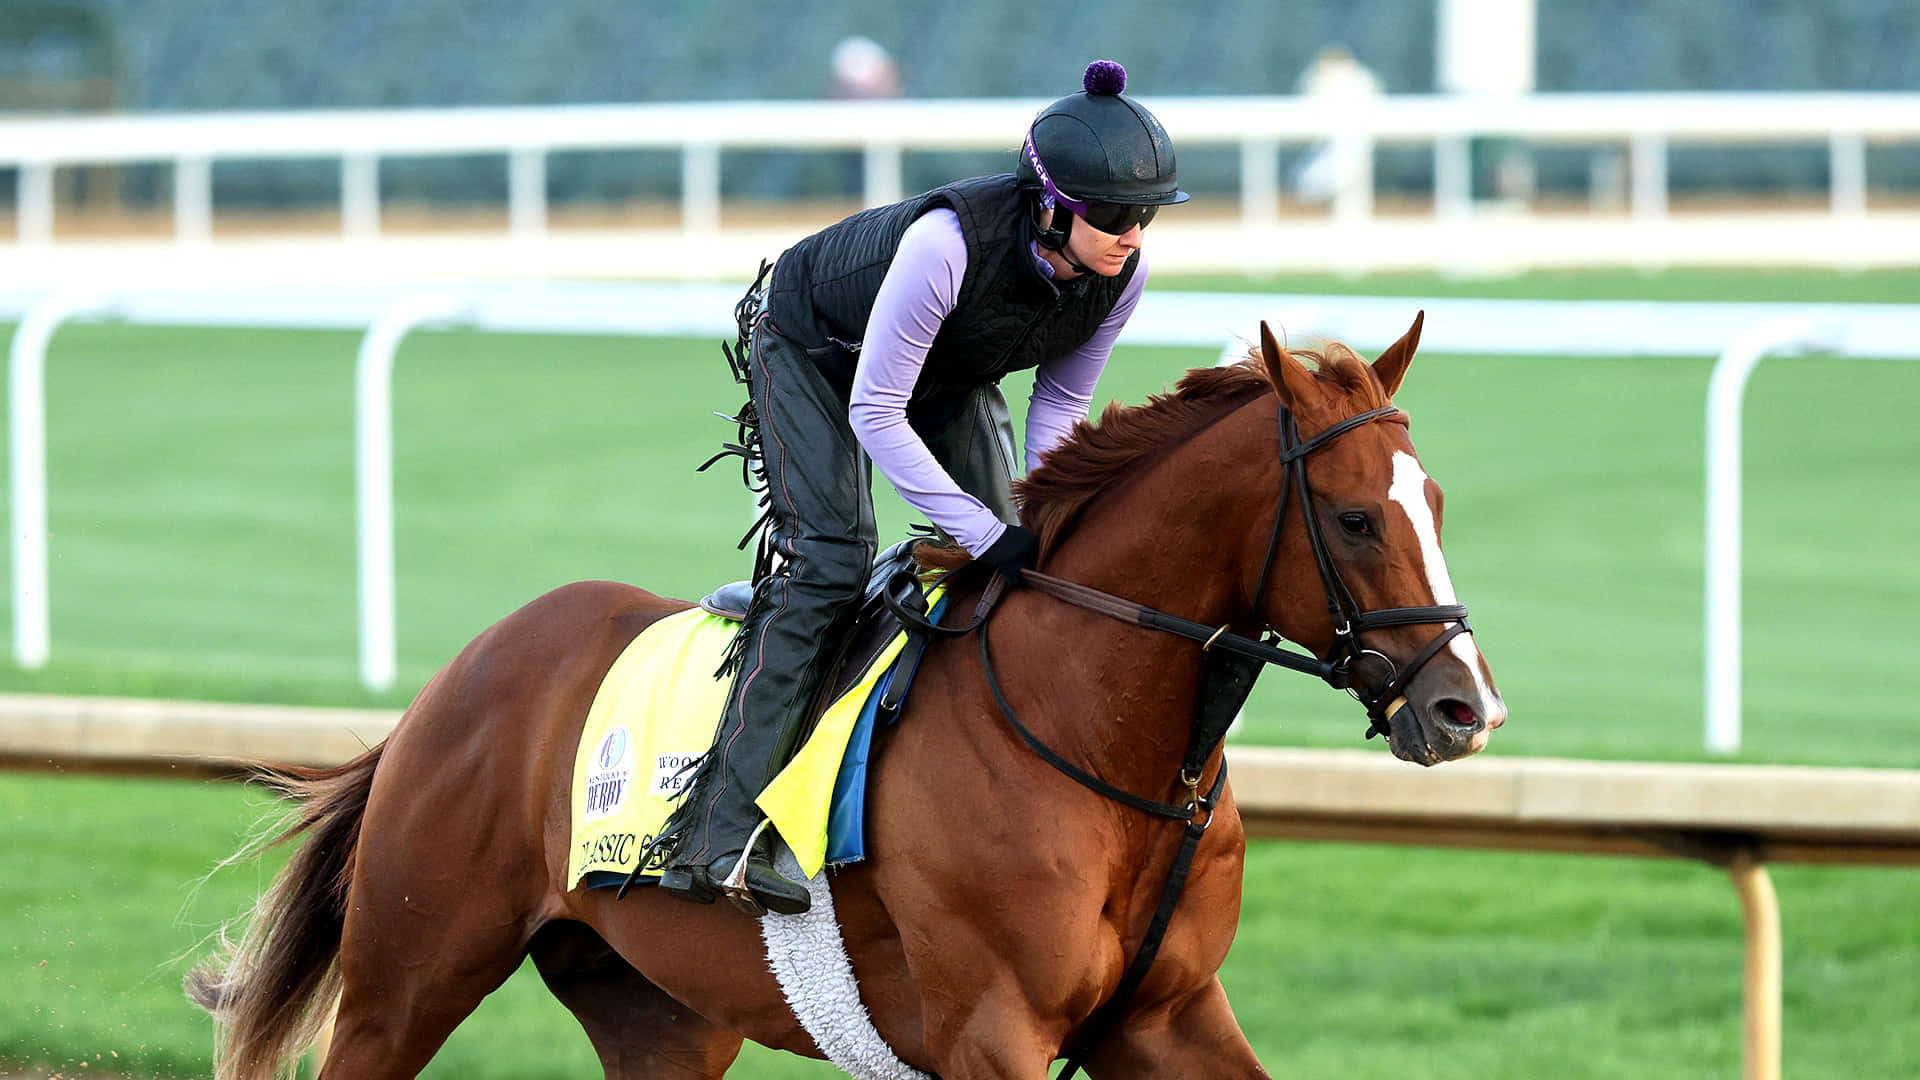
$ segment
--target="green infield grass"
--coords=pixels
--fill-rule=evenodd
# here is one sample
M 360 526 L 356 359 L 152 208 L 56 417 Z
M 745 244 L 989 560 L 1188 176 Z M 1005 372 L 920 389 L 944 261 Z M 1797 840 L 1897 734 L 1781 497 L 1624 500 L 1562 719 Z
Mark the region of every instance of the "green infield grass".
M 733 429 L 709 414 L 740 403 L 713 341 L 426 333 L 408 339 L 396 371 L 400 679 L 391 693 L 367 693 L 356 681 L 351 333 L 164 329 L 108 325 L 63 328 L 48 364 L 53 662 L 37 673 L 0 665 L 0 690 L 397 707 L 471 636 L 524 601 L 568 580 L 605 576 L 688 597 L 748 570 L 734 544 L 750 518 L 736 467 L 693 472 Z M 1308 1077 L 1688 1077 L 1733 1074 L 1739 1058 L 1740 913 L 1725 877 L 1691 863 L 1263 843 L 1250 853 L 1247 908 L 1226 978 L 1239 1015 L 1275 1074 Z M 1702 759 L 1703 411 L 1710 357 L 1494 358 L 1433 353 L 1418 360 L 1402 394 L 1425 465 L 1447 490 L 1446 545 L 1453 576 L 1513 715 L 1491 752 L 1633 759 Z M 1907 706 L 1919 690 L 1920 504 L 1911 494 L 1920 452 L 1920 364 L 1818 358 L 1769 360 L 1753 378 L 1747 409 L 1745 761 L 1920 767 Z M 196 881 L 239 843 L 266 807 L 234 785 L 0 774 L 0 963 L 0 1061 L 49 1063 L 66 1074 L 206 1076 L 210 1029 L 178 993 L 184 955 L 267 884 L 278 857 Z M 1786 1069 L 1791 1076 L 1913 1076 L 1912 1019 L 1920 1010 L 1920 873 L 1777 867 L 1787 940 Z M 1524 284 L 1407 278 L 1168 281 L 1177 286 L 1447 294 L 1894 301 L 1920 299 L 1920 275 L 1532 275 Z M 461 1029 L 429 1076 L 596 1076 L 583 1036 L 524 973 Z M 1265 675 L 1236 739 L 1293 745 L 1358 747 L 1364 719 L 1345 697 L 1281 671 Z M 1119 349 L 1101 393 L 1131 403 L 1214 357 L 1212 350 Z M 736 1076 L 824 1076 L 832 1070 L 750 1050 Z M 883 536 L 905 535 L 905 509 L 881 493 Z
M 1307 1078 L 1691 1078 L 1736 1075 L 1740 1056 L 1741 921 L 1737 899 L 1723 874 L 1689 862 L 1263 842 L 1251 846 L 1240 935 L 1222 976 L 1243 1026 L 1274 1075 Z M 221 921 L 246 908 L 279 864 L 281 853 L 207 877 L 210 868 L 243 841 L 267 807 L 257 793 L 226 783 L 0 773 L 0 823 L 8 862 L 0 890 L 0 1061 L 43 1063 L 69 1076 L 207 1076 L 212 1026 L 179 992 L 186 961 Z M 1775 867 L 1785 927 L 1785 1068 L 1787 1076 L 1894 1080 L 1913 1076 L 1912 1018 L 1920 1012 L 1920 871 Z M 426 1075 L 444 1080 L 541 1080 L 600 1075 L 584 1035 L 529 970 L 521 972 L 460 1028 Z M 749 1047 L 733 1075 L 774 1080 L 840 1075 L 824 1065 Z

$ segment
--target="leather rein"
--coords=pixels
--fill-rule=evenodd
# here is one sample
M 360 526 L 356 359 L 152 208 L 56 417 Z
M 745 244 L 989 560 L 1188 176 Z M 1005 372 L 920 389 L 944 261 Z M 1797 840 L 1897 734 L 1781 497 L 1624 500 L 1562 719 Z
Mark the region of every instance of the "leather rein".
M 1298 498 L 1309 543 L 1329 608 L 1335 638 L 1328 659 L 1280 648 L 1283 638 L 1269 628 L 1268 637 L 1256 639 L 1187 619 L 1082 585 L 1031 570 L 1022 573 L 1023 583 L 1064 602 L 1124 622 L 1197 641 L 1208 655 L 1197 712 L 1179 778 L 1186 795 L 1182 802 L 1164 802 L 1128 792 L 1074 765 L 1026 727 L 1008 701 L 992 664 L 986 622 L 1008 583 L 996 573 L 966 626 L 941 627 L 900 603 L 900 592 L 888 589 L 896 614 L 912 629 L 947 638 L 978 632 L 982 665 L 997 706 L 1023 741 L 1054 769 L 1102 796 L 1150 815 L 1182 822 L 1184 835 L 1147 932 L 1115 991 L 1085 1023 L 1057 1080 L 1069 1080 L 1119 1020 L 1153 963 L 1188 876 L 1198 843 L 1210 824 L 1226 781 L 1225 759 L 1205 795 L 1199 790 L 1204 770 L 1264 664 L 1317 676 L 1361 701 L 1371 721 L 1366 737 L 1390 733 L 1389 718 L 1408 706 L 1403 693 L 1417 673 L 1456 636 L 1469 630 L 1466 605 L 1452 604 L 1361 610 L 1337 570 L 1320 526 L 1304 459 L 1340 436 L 1372 422 L 1405 416 L 1390 404 L 1349 417 L 1303 440 L 1292 412 L 1282 403 L 1277 411 L 1282 471 L 1277 510 L 1253 601 L 1257 608 L 1273 576 L 1290 494 Z M 1382 653 L 1363 647 L 1358 637 L 1371 629 L 1450 622 L 1401 669 Z M 1389 666 L 1389 677 L 1377 690 L 1356 686 L 1352 669 L 1364 654 L 1378 657 Z
M 1309 544 L 1328 604 L 1334 637 L 1329 660 L 1283 649 L 1277 631 L 1260 640 L 1232 633 L 1227 624 L 1215 628 L 1069 581 L 1033 571 L 1023 572 L 1023 582 L 1064 602 L 1123 621 L 1200 642 L 1204 650 L 1220 649 L 1249 659 L 1319 677 L 1337 689 L 1346 690 L 1364 705 L 1372 722 L 1366 737 L 1389 733 L 1388 719 L 1406 703 L 1402 693 L 1421 669 L 1455 637 L 1471 630 L 1463 603 L 1361 610 L 1335 566 L 1317 514 L 1304 459 L 1343 434 L 1373 422 L 1405 416 L 1390 404 L 1349 417 L 1302 441 L 1295 417 L 1282 405 L 1278 411 L 1282 472 L 1277 511 L 1254 597 L 1256 605 L 1265 594 L 1277 559 L 1290 493 L 1299 499 Z M 1450 623 L 1401 669 L 1378 651 L 1363 648 L 1358 636 L 1368 630 L 1431 623 Z M 1362 655 L 1376 655 L 1392 669 L 1388 679 L 1373 691 L 1356 685 L 1352 669 Z

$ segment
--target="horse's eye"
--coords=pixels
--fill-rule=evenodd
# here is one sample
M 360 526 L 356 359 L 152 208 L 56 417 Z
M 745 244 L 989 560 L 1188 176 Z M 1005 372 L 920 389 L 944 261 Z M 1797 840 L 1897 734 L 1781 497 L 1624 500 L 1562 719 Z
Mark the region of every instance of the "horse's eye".
M 1364 514 L 1356 512 L 1348 512 L 1340 515 L 1338 520 L 1343 530 L 1351 536 L 1361 537 L 1373 535 L 1373 530 L 1368 518 Z

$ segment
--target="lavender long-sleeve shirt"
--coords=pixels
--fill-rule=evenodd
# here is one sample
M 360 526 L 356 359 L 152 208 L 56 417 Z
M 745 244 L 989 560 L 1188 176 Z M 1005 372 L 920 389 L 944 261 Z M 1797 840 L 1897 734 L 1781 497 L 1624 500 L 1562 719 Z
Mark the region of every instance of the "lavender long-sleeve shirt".
M 936 334 L 954 307 L 967 264 L 965 240 L 956 213 L 939 207 L 918 218 L 905 232 L 875 299 L 861 349 L 850 398 L 850 426 L 871 459 L 907 502 L 976 556 L 1000 538 L 1006 527 L 982 502 L 960 489 L 909 425 L 905 411 Z M 1087 414 L 1097 382 L 1120 331 L 1137 304 L 1148 275 L 1143 251 L 1132 277 L 1108 316 L 1088 341 L 1069 354 L 1041 363 L 1037 371 L 1026 422 L 1025 463 L 1029 470 Z M 1035 251 L 1035 266 L 1051 279 L 1052 267 Z

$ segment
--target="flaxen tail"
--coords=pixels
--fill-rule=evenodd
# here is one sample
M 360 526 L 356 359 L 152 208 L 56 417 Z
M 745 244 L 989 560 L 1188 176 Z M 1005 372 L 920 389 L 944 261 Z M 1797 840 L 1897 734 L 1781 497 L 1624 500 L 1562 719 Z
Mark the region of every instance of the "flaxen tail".
M 276 837 L 243 850 L 234 859 L 257 854 L 258 849 L 306 833 L 306 839 L 256 907 L 239 944 L 214 961 L 191 972 L 184 983 L 189 998 L 214 1015 L 221 1029 L 215 1080 L 272 1080 L 283 1064 L 310 1044 L 326 1021 L 340 991 L 338 954 L 360 828 L 383 743 L 351 762 L 331 769 L 262 768 L 259 778 L 298 805 L 294 822 Z

